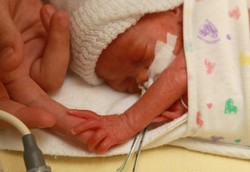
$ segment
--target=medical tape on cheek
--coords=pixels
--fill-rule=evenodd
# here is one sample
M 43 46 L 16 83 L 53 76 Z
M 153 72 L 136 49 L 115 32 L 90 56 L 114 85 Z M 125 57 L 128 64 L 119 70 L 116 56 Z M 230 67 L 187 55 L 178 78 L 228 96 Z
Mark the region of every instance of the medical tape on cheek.
M 174 49 L 176 44 L 177 36 L 170 33 L 167 33 L 166 38 L 167 36 L 167 42 L 158 41 L 156 42 L 155 51 L 155 57 L 152 63 L 149 68 L 149 76 L 148 80 L 138 87 L 142 90 L 142 96 L 145 92 L 152 84 L 156 79 L 159 74 L 175 59 L 175 54 L 174 56 L 173 51 Z

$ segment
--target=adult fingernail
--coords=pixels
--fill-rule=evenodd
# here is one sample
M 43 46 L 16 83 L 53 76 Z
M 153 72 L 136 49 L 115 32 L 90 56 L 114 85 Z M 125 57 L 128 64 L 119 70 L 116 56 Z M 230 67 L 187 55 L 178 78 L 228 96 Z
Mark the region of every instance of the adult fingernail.
M 62 17 L 58 17 L 57 20 L 60 27 L 64 28 L 68 28 L 69 22 L 67 18 L 63 16 Z
M 5 48 L 1 51 L 0 56 L 0 61 L 1 61 L 6 58 L 6 57 L 10 56 L 14 53 L 14 49 L 10 47 L 6 47 L 8 48 Z M 3 58 L 4 56 L 5 58 Z
M 51 6 L 47 6 L 46 10 L 45 11 L 46 16 L 49 18 L 51 18 L 54 13 L 55 13 L 55 9 Z

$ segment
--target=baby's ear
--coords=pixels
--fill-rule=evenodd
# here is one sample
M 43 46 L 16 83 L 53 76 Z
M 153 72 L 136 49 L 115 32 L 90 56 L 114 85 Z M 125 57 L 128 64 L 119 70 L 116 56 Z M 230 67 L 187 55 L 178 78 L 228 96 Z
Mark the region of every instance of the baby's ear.
M 183 15 L 182 17 L 183 12 L 182 14 L 183 8 L 182 6 L 180 6 L 176 7 L 175 9 L 173 9 L 172 13 L 173 11 L 174 15 L 180 19 L 182 19 Z

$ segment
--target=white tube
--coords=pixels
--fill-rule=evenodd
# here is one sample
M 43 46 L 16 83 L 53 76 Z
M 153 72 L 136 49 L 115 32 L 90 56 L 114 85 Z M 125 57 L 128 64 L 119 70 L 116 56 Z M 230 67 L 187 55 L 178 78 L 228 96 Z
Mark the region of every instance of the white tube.
M 29 129 L 26 126 L 26 125 L 13 115 L 7 112 L 0 110 L 0 120 L 6 121 L 7 122 L 12 125 L 23 135 L 29 134 L 31 133 Z

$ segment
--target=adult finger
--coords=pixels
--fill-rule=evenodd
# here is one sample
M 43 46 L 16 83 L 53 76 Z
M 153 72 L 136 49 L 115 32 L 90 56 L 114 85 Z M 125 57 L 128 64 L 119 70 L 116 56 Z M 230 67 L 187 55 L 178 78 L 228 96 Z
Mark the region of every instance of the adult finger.
M 47 44 L 43 57 L 41 59 L 37 59 L 34 63 L 31 70 L 31 75 L 34 80 L 45 90 L 49 91 L 59 89 L 62 84 L 64 80 L 67 70 L 70 58 L 70 46 L 69 21 L 68 16 L 64 11 L 60 11 L 55 13 L 51 20 Z
M 45 111 L 41 110 L 42 109 L 36 108 L 28 107 L 22 104 L 16 102 L 9 99 L 9 96 L 7 91 L 2 83 L 0 81 L 0 109 L 4 111 L 8 112 L 12 114 L 18 118 L 22 121 L 30 128 L 45 128 L 53 126 L 55 124 L 55 120 L 54 116 Z
M 1 17 L 0 24 L 0 71 L 8 72 L 15 69 L 18 65 L 19 66 L 22 60 L 24 51 L 23 48 L 23 41 L 22 41 L 20 33 L 15 26 L 12 19 L 7 1 L 0 1 L 0 19 Z
M 48 128 L 54 126 L 56 120 L 55 119 L 53 115 L 41 109 L 32 107 L 28 107 L 21 104 L 13 101 L 9 99 L 4 98 L 0 98 L 0 106 L 1 110 L 5 111 L 15 116 L 23 122 L 27 127 L 32 128 Z M 2 121 L 0 121 L 0 123 L 5 123 Z

